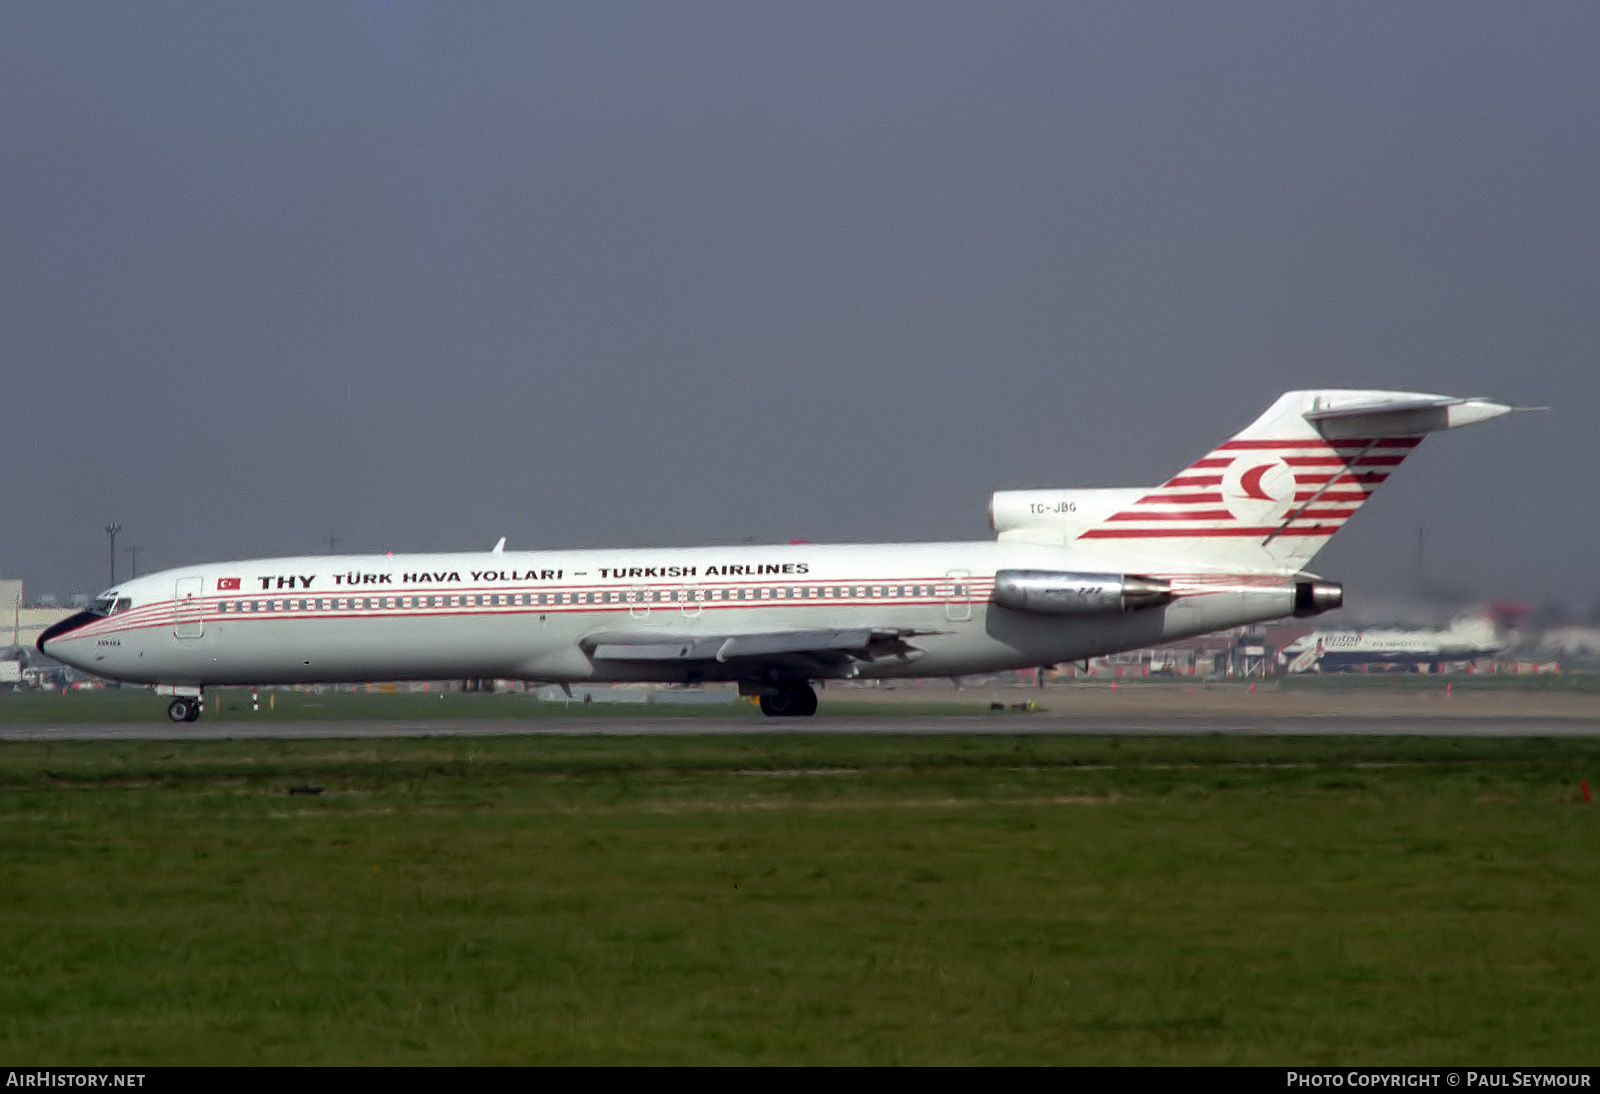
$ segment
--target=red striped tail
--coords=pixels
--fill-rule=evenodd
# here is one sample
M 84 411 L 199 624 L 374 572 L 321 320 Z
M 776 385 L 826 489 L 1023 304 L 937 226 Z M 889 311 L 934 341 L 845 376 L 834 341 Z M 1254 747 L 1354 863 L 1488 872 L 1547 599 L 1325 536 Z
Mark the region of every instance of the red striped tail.
M 1375 431 L 1366 436 L 1332 436 L 1348 430 L 1330 428 L 1312 417 L 1327 395 L 1370 396 L 1387 393 L 1355 392 L 1290 392 L 1247 429 L 1133 502 L 1081 533 L 1080 540 L 1120 540 L 1131 552 L 1255 569 L 1299 569 L 1307 563 L 1421 442 L 1422 435 Z M 1379 414 L 1370 425 L 1403 425 Z

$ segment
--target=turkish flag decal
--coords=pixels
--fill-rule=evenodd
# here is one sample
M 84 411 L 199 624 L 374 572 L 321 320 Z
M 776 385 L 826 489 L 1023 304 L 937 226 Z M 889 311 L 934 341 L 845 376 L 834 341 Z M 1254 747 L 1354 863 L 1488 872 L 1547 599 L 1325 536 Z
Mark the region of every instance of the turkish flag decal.
M 234 577 L 229 578 L 222 578 L 218 580 L 217 587 L 218 591 L 238 591 L 241 587 L 241 579 Z

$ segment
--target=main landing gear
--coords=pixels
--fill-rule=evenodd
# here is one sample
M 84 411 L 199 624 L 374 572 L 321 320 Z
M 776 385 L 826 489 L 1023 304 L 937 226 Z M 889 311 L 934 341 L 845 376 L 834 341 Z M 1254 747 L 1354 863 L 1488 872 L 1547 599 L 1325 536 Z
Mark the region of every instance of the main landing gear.
M 169 718 L 173 723 L 194 722 L 199 719 L 201 712 L 200 699 L 191 697 L 177 697 L 169 704 L 168 711 Z
M 780 684 L 773 692 L 761 694 L 759 698 L 760 709 L 766 715 L 773 717 L 799 717 L 815 715 L 818 704 L 816 693 L 806 682 Z

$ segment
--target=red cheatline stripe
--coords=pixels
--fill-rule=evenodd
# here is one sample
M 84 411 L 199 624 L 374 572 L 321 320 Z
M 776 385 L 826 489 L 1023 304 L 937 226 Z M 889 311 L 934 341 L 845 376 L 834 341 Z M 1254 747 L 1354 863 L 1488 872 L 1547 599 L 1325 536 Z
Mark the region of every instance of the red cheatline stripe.
M 1403 456 L 1368 456 L 1354 460 L 1348 457 L 1338 456 L 1294 456 L 1282 457 L 1283 462 L 1296 467 L 1325 466 L 1397 466 L 1407 457 Z
M 1138 499 L 1137 504 L 1143 505 L 1148 504 L 1176 503 L 1185 504 L 1221 504 L 1223 499 L 1222 493 L 1208 493 L 1200 492 L 1188 494 L 1152 494 Z
M 1356 512 L 1356 508 L 1338 508 L 1318 509 L 1308 509 L 1295 515 L 1294 519 L 1297 521 L 1305 519 L 1338 519 L 1342 520 L 1351 516 Z
M 1185 510 L 1181 511 L 1159 510 L 1137 511 L 1133 510 L 1118 512 L 1107 519 L 1113 521 L 1169 521 L 1234 520 L 1233 514 L 1225 509 L 1212 510 Z
M 705 594 L 711 591 L 751 586 L 775 589 L 782 587 L 861 587 L 918 584 L 950 585 L 955 580 L 970 586 L 992 585 L 993 577 L 980 574 L 952 580 L 948 575 L 881 578 L 833 578 L 810 575 L 804 579 L 778 577 L 764 581 L 740 582 L 694 580 L 653 581 L 647 585 L 444 586 L 370 592 L 318 591 L 231 593 L 174 600 L 150 601 L 123 612 L 87 623 L 79 631 L 132 620 L 186 618 L 225 602 L 282 602 L 290 600 L 385 599 L 439 597 L 534 595 L 540 593 L 570 596 L 576 593 L 631 593 L 642 587 L 671 593 L 693 589 Z M 841 602 L 883 602 L 883 598 L 841 596 L 805 598 Z M 308 613 L 319 609 L 301 608 L 296 613 Z M 737 605 L 753 601 L 728 601 Z M 519 605 L 536 609 L 539 605 Z
M 372 590 L 235 592 L 186 599 L 153 601 L 86 624 L 72 632 L 78 638 L 216 619 L 239 620 L 254 618 L 387 618 L 403 612 L 399 607 L 370 607 L 361 609 L 304 607 L 291 610 L 219 612 L 220 602 L 264 602 L 407 598 L 509 595 L 534 591 L 570 596 L 580 592 L 631 592 L 639 586 L 624 585 L 533 586 L 449 586 L 378 592 Z M 648 588 L 669 592 L 694 588 L 702 592 L 743 587 L 882 586 L 930 583 L 946 589 L 953 580 L 946 575 L 867 579 L 820 578 L 809 574 L 810 581 L 768 577 L 765 581 L 729 581 L 721 579 L 703 583 L 690 579 L 677 584 L 653 583 Z M 595 604 L 593 610 L 628 608 L 638 602 L 665 610 L 691 603 L 705 607 L 747 607 L 777 604 L 842 604 L 850 606 L 940 602 L 931 600 L 836 596 L 713 601 L 706 597 L 692 602 L 676 600 L 624 601 Z M 557 605 L 417 605 L 420 611 L 404 613 L 430 616 L 447 615 L 541 613 L 571 609 L 572 601 Z M 981 597 L 993 583 L 993 576 L 972 576 L 960 580 Z
M 451 611 L 420 611 L 408 609 L 308 610 L 249 613 L 205 614 L 185 621 L 219 623 L 308 621 L 334 619 L 392 620 L 402 618 L 422 618 L 504 616 L 539 614 L 621 613 L 633 607 L 626 604 L 569 604 L 561 606 L 473 608 Z M 953 603 L 983 603 L 987 598 L 986 593 L 959 598 L 941 596 L 851 601 L 845 599 L 795 598 L 739 602 L 696 602 L 695 608 L 706 610 L 760 608 L 808 608 L 822 606 L 841 606 L 851 608 L 934 605 Z M 165 619 L 94 632 L 98 634 L 119 634 L 136 630 L 169 628 L 174 621 Z M 681 602 L 644 602 L 643 607 L 662 613 L 672 612 L 683 606 Z M 73 637 L 80 637 L 79 631 L 73 631 Z
M 1233 462 L 1234 457 L 1226 457 L 1220 458 L 1208 457 L 1195 461 L 1187 470 L 1227 467 Z
M 1370 445 L 1379 448 L 1415 448 L 1423 438 L 1340 439 L 1335 441 L 1316 439 L 1284 440 L 1261 439 L 1257 440 L 1231 440 L 1219 446 L 1218 451 L 1249 449 L 1253 450 L 1321 448 L 1360 449 Z
M 1158 528 L 1094 528 L 1083 533 L 1079 538 L 1165 538 L 1264 537 L 1277 531 L 1277 527 L 1245 527 L 1241 528 L 1206 528 L 1184 529 Z M 1305 528 L 1290 527 L 1277 534 L 1281 536 L 1292 536 L 1299 537 L 1332 535 L 1338 527 L 1324 525 Z
M 1220 486 L 1222 482 L 1222 476 L 1180 476 L 1169 480 L 1163 484 L 1164 488 L 1187 486 Z

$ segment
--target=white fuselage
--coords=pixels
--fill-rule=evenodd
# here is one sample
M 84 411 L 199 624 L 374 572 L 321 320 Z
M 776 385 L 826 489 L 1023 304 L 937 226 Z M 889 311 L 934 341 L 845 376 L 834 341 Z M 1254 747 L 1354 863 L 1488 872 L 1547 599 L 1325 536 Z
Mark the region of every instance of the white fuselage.
M 1105 570 L 1115 562 L 1100 553 L 1019 542 L 955 542 L 881 545 L 825 545 L 307 557 L 208 564 L 141 576 L 106 594 L 128 606 L 47 640 L 48 654 L 104 677 L 177 686 L 492 677 L 542 681 L 649 680 L 672 682 L 741 678 L 738 664 L 608 661 L 591 656 L 597 642 L 877 628 L 907 636 L 901 655 L 854 663 L 844 675 L 867 677 L 959 675 L 1064 662 L 1292 614 L 1295 578 L 1286 574 L 1177 573 L 1145 566 L 1141 571 L 1172 581 L 1173 602 L 1132 611 L 1066 618 L 1015 611 L 992 602 L 995 573 L 1004 569 Z

